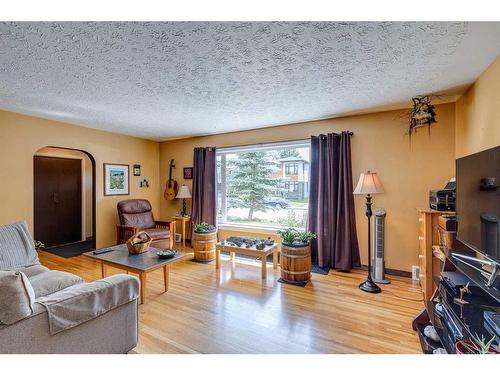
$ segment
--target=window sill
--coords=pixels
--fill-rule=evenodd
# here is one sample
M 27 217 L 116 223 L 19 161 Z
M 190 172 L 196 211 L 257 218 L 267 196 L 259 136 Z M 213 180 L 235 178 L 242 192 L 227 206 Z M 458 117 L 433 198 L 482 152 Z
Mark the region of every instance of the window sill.
M 241 224 L 224 223 L 218 225 L 218 229 L 223 230 L 231 230 L 244 232 L 255 233 L 260 233 L 276 235 L 278 230 L 284 230 L 284 227 L 272 226 L 256 226 Z M 304 228 L 297 228 L 300 230 L 304 230 Z

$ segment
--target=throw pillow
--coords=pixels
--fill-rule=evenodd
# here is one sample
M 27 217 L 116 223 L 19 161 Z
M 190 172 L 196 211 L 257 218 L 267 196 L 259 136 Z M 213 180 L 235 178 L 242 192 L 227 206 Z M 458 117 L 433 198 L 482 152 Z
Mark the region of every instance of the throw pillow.
M 0 271 L 0 323 L 5 324 L 12 324 L 29 316 L 33 313 L 33 306 L 35 298 L 35 294 L 30 282 L 26 276 L 22 272 L 16 271 Z

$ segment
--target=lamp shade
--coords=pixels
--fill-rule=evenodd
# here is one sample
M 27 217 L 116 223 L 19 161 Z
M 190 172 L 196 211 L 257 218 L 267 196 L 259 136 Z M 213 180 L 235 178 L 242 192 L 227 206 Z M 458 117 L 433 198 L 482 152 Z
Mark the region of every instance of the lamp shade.
M 380 180 L 376 173 L 377 172 L 373 172 L 368 171 L 365 173 L 361 173 L 357 186 L 354 190 L 353 194 L 375 194 L 384 193 L 384 189 Z
M 176 198 L 181 198 L 179 199 L 186 198 L 191 198 L 191 194 L 189 190 L 188 186 L 184 185 L 182 185 L 179 190 L 176 196 Z

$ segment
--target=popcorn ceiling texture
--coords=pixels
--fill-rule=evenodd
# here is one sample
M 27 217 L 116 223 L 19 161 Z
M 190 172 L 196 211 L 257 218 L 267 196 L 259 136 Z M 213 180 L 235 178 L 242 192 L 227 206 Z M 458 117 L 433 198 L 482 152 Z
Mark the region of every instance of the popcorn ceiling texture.
M 323 118 L 337 114 L 405 101 L 414 96 L 472 82 L 500 52 L 498 37 L 500 31 L 499 22 L 484 26 L 468 23 L 300 23 L 237 22 L 227 23 L 189 22 L 161 23 L 112 22 L 90 23 L 28 23 L 0 23 L 0 108 L 100 129 L 153 139 L 161 139 L 227 132 Z

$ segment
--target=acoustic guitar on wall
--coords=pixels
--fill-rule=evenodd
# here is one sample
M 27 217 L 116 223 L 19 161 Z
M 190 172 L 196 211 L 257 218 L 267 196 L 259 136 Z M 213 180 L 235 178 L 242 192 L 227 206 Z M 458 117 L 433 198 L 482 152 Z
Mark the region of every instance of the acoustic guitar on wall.
M 177 194 L 178 186 L 177 181 L 175 181 L 172 177 L 172 171 L 174 167 L 175 169 L 175 162 L 172 158 L 169 164 L 169 177 L 167 182 L 166 185 L 164 193 L 164 198 L 167 200 L 174 200 Z

